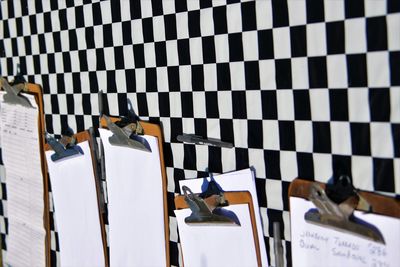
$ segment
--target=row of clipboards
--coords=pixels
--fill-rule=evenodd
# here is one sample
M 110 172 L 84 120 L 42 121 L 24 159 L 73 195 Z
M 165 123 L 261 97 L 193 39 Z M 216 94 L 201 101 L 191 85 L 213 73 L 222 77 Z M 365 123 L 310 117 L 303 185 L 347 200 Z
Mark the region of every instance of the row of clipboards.
M 119 118 L 102 117 L 99 131 L 103 156 L 98 152 L 93 130 L 84 132 L 65 138 L 59 141 L 48 135 L 46 145 L 43 112 L 42 94 L 39 86 L 31 84 L 18 85 L 10 88 L 4 79 L 3 84 L 13 104 L 30 106 L 25 99 L 19 95 L 20 91 L 35 96 L 38 112 L 38 145 L 42 156 L 44 210 L 42 219 L 46 235 L 44 242 L 45 265 L 50 267 L 50 238 L 47 173 L 49 173 L 54 202 L 62 266 L 170 266 L 169 255 L 169 218 L 167 204 L 167 181 L 163 154 L 161 129 L 159 125 L 137 121 L 135 117 Z M 269 266 L 264 240 L 264 233 L 255 185 L 255 175 L 252 168 L 213 177 L 180 181 L 181 194 L 175 197 L 175 214 L 178 227 L 182 255 L 181 264 L 187 266 Z M 353 266 L 392 266 L 400 260 L 398 253 L 392 252 L 399 248 L 400 232 L 400 220 L 380 216 L 400 217 L 400 200 L 371 193 L 359 192 L 371 205 L 373 213 L 348 213 L 338 224 L 337 219 L 341 213 L 323 214 L 327 211 L 314 200 L 324 195 L 323 188 L 306 181 L 296 180 L 290 186 L 292 260 L 293 266 L 319 266 L 321 259 L 332 258 L 332 266 L 353 264 Z M 380 233 L 379 238 L 365 241 L 366 236 L 356 231 L 362 220 L 354 221 L 354 214 Z M 279 227 L 274 233 L 276 254 L 271 264 L 279 267 L 284 265 L 282 246 Z M 108 218 L 106 218 L 104 201 L 108 203 Z M 105 220 L 108 219 L 108 241 L 105 229 Z M 354 223 L 350 228 L 348 224 L 340 225 L 343 220 Z M 358 233 L 360 240 L 354 242 L 353 233 Z M 330 225 L 337 225 L 336 229 L 326 229 Z M 3 96 L 3 101 L 10 101 L 8 96 Z M 387 222 L 392 229 L 387 230 Z M 367 256 L 372 251 L 373 257 Z M 351 243 L 346 237 L 351 237 Z

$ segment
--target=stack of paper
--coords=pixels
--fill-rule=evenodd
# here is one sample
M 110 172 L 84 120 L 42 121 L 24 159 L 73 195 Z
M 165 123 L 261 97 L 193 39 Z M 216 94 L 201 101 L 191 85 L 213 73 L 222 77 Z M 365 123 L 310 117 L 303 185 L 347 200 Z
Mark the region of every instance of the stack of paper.
M 162 179 L 158 141 L 156 137 L 144 135 L 150 146 L 152 152 L 147 152 L 130 148 L 110 145 L 109 139 L 112 135 L 111 130 L 99 129 L 104 148 L 108 199 L 110 255 L 110 266 L 166 266 L 166 252 L 165 241 Z
M 249 208 L 245 205 L 232 205 L 224 208 L 234 212 L 239 219 L 241 226 L 189 226 L 184 221 L 185 217 L 189 216 L 191 212 L 189 209 L 177 210 L 175 211 L 182 248 L 183 257 L 185 266 L 257 266 L 256 254 L 250 219 Z M 252 198 L 254 207 L 261 260 L 262 266 L 268 266 L 265 246 L 255 184 L 254 175 L 250 168 L 249 169 L 224 174 L 214 177 L 215 181 L 219 184 L 224 191 L 250 191 Z M 179 181 L 180 188 L 185 185 L 189 187 L 194 193 L 198 193 L 202 192 L 202 185 L 205 178 Z
M 75 156 L 54 162 L 50 159 L 54 151 L 46 151 L 46 155 L 53 195 L 58 233 L 59 238 L 61 266 L 77 266 L 86 267 L 105 266 L 105 261 L 97 196 L 95 180 L 90 149 L 88 140 L 77 145 L 83 150 L 83 155 Z
M 7 200 L 7 204 L 9 228 L 9 234 L 7 244 L 7 255 L 6 262 L 12 266 L 44 266 L 46 261 L 45 250 L 45 240 L 46 232 L 44 228 L 44 205 L 43 178 L 41 165 L 39 135 L 38 134 L 38 109 L 34 97 L 30 95 L 25 95 L 30 101 L 34 108 L 30 108 L 17 105 L 10 105 L 1 101 L 1 128 L 2 154 L 6 171 Z M 0 94 L 2 100 L 4 94 Z

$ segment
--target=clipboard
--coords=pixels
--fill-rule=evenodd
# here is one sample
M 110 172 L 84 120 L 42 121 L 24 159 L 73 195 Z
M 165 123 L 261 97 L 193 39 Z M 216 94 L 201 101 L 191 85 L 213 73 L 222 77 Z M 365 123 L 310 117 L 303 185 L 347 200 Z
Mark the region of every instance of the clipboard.
M 97 170 L 96 156 L 94 154 L 94 146 L 93 141 L 89 132 L 90 131 L 83 131 L 72 136 L 76 139 L 76 144 L 78 144 L 87 141 L 89 144 L 91 159 L 93 171 L 95 188 L 96 195 L 98 208 L 97 211 L 99 219 L 100 225 L 101 236 L 103 253 L 104 253 L 104 266 L 108 267 L 109 263 L 107 249 L 107 243 L 105 227 L 105 222 L 103 217 L 104 209 L 104 197 L 102 193 L 99 177 Z M 53 150 L 47 142 L 44 147 L 44 151 L 51 151 Z M 74 219 L 79 219 L 78 217 Z M 68 160 L 68 158 L 65 159 Z M 47 163 L 46 166 L 47 168 Z
M 312 259 L 324 258 L 323 260 L 337 265 L 360 266 L 389 266 L 394 259 L 398 262 L 398 253 L 392 253 L 393 244 L 399 243 L 400 230 L 396 232 L 400 225 L 400 200 L 395 198 L 371 192 L 357 191 L 359 202 L 351 205 L 356 207 L 348 219 L 353 224 L 350 228 L 347 223 L 341 224 L 330 220 L 331 213 L 325 216 L 317 204 L 313 205 L 308 199 L 312 199 L 316 188 L 323 190 L 316 193 L 324 198 L 326 184 L 297 178 L 290 184 L 288 195 L 290 203 L 293 266 L 303 266 L 298 261 L 302 261 L 310 266 L 315 266 Z M 316 206 L 321 214 L 316 224 L 312 221 L 310 215 L 316 215 Z M 341 210 L 345 210 L 346 205 L 352 202 L 350 198 L 337 205 Z M 345 243 L 351 248 L 343 249 Z M 364 202 L 369 204 L 362 207 Z M 342 221 L 342 217 L 337 220 Z
M 22 90 L 19 92 L 26 94 L 33 95 L 38 106 L 38 126 L 37 126 L 39 138 L 40 155 L 41 161 L 41 166 L 43 178 L 43 190 L 44 212 L 43 216 L 44 224 L 44 228 L 46 233 L 45 240 L 45 256 L 46 266 L 51 266 L 51 252 L 50 254 L 51 247 L 50 222 L 49 203 L 47 168 L 46 168 L 44 151 L 43 149 L 45 141 L 44 139 L 45 125 L 44 115 L 43 100 L 43 94 L 40 85 L 31 83 L 22 83 L 17 85 Z M 1 86 L 0 90 L 4 91 Z M 2 86 L 2 80 L 0 83 Z
M 256 222 L 253 203 L 251 194 L 247 191 L 236 191 L 234 192 L 224 192 L 224 198 L 228 201 L 230 206 L 231 205 L 246 204 L 248 207 L 248 212 L 249 210 L 252 232 L 252 237 L 254 242 L 256 257 L 257 266 L 262 266 L 259 242 L 257 231 Z M 188 209 L 189 207 L 185 200 L 185 195 L 177 195 L 174 200 L 176 209 L 179 210 L 184 209 Z M 182 261 L 184 265 L 185 260 L 182 253 Z M 182 251 L 185 249 L 182 246 Z M 237 227 L 236 225 L 231 227 Z M 195 227 L 197 226 L 192 226 Z
M 160 165 L 162 181 L 162 190 L 163 194 L 162 198 L 163 200 L 164 236 L 165 244 L 166 262 L 166 266 L 170 266 L 170 259 L 169 254 L 170 256 L 169 235 L 169 220 L 167 200 L 167 178 L 164 158 L 163 147 L 163 138 L 161 129 L 160 125 L 154 124 L 149 122 L 141 121 L 139 122 L 143 128 L 143 134 L 153 136 L 157 138 L 158 148 L 159 149 Z M 107 122 L 103 116 L 100 120 L 100 124 L 101 128 L 107 128 Z M 121 120 L 121 118 L 115 117 L 110 117 L 111 121 L 115 123 Z

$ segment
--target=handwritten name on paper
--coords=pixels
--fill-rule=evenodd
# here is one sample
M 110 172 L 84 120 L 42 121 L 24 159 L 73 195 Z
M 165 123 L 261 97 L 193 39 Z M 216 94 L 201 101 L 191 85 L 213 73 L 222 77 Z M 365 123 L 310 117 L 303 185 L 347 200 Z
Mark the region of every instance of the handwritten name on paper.
M 309 267 L 314 266 L 345 266 L 378 267 L 395 267 L 399 266 L 400 258 L 399 252 L 400 238 L 400 220 L 378 215 L 357 213 L 358 217 L 375 225 L 381 232 L 384 237 L 386 244 L 381 244 L 356 236 L 308 223 L 304 219 L 304 213 L 313 207 L 311 202 L 300 199 L 293 202 L 291 197 L 291 222 L 292 250 L 293 266 L 305 266 Z

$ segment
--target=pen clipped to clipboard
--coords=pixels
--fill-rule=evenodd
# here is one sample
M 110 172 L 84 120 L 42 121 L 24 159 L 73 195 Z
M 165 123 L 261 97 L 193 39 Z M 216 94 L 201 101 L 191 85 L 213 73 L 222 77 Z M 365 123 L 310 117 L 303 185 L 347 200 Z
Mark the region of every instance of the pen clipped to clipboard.
M 400 260 L 398 250 L 400 243 L 400 201 L 397 199 L 355 189 L 351 184 L 351 178 L 344 176 L 334 178 L 333 183 L 326 184 L 297 179 L 291 183 L 289 190 L 290 212 L 291 216 L 292 256 L 293 266 L 320 266 L 322 260 L 329 266 L 392 266 Z

